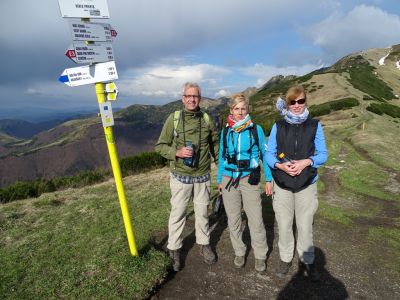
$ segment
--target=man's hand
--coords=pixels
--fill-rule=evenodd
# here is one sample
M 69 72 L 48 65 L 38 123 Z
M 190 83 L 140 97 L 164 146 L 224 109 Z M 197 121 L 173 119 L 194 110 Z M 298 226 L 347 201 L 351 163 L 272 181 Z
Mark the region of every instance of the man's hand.
M 176 153 L 176 157 L 183 158 L 185 158 L 192 157 L 193 153 L 193 148 L 189 147 L 181 147 L 183 148 L 177 149 Z
M 271 196 L 272 194 L 272 182 L 266 182 L 265 188 L 265 192 L 267 196 Z

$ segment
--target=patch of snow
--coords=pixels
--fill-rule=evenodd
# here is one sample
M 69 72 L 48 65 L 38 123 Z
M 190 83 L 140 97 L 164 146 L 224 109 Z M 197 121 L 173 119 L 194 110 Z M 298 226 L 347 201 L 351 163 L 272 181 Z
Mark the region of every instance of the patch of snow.
M 379 60 L 379 65 L 386 65 L 384 63 L 385 59 L 389 56 L 390 52 L 385 56 L 383 57 Z
M 399 70 L 400 68 L 400 61 L 397 61 L 396 64 L 396 66 Z

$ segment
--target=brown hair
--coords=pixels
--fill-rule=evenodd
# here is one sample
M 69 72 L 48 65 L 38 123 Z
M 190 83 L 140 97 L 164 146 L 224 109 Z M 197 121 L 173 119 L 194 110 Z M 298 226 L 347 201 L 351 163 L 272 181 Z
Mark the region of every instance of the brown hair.
M 286 94 L 285 101 L 288 107 L 291 101 L 296 99 L 299 95 L 304 94 L 305 100 L 306 98 L 306 93 L 304 87 L 300 85 L 290 87 Z
M 237 93 L 233 95 L 232 94 L 231 99 L 229 105 L 230 109 L 232 109 L 238 104 L 241 102 L 245 102 L 247 109 L 249 109 L 249 103 L 248 99 L 244 93 Z

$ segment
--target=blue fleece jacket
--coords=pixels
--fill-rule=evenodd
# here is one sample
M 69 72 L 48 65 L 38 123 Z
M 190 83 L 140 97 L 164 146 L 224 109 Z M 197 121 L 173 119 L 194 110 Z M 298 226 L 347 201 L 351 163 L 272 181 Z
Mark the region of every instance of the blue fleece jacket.
M 254 124 L 253 123 L 239 133 L 235 132 L 230 127 L 226 127 L 222 130 L 228 130 L 227 137 L 227 148 L 226 152 L 230 157 L 234 156 L 236 151 L 236 160 L 250 160 L 250 168 L 256 168 L 260 163 L 260 159 L 259 152 L 260 150 L 264 169 L 264 176 L 267 181 L 272 181 L 272 173 L 264 158 L 267 146 L 267 142 L 263 130 L 260 126 Z M 224 169 L 227 168 L 234 169 L 238 167 L 233 164 L 229 164 L 226 158 L 222 158 L 223 152 L 223 132 L 221 132 L 220 140 L 219 159 L 217 181 L 218 184 L 222 182 L 222 176 L 237 178 L 239 176 L 239 172 L 235 172 Z M 254 136 L 250 136 L 250 126 L 257 126 L 257 130 L 259 141 L 259 150 L 255 144 L 250 153 L 248 151 L 251 145 L 255 143 Z M 250 172 L 248 171 L 243 171 L 241 177 L 249 176 Z

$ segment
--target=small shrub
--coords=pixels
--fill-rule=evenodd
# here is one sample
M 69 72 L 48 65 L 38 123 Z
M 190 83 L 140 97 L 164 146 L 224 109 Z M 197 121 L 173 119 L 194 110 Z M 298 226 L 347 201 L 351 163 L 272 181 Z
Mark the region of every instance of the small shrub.
M 328 114 L 333 111 L 335 111 L 347 109 L 357 106 L 360 104 L 358 100 L 354 98 L 346 98 L 338 100 L 337 100 L 325 103 L 318 105 L 314 105 L 310 106 L 310 112 L 311 116 L 315 117 L 324 115 Z
M 381 115 L 385 114 L 390 116 L 394 118 L 400 118 L 400 107 L 391 104 L 385 103 L 379 103 L 381 104 L 375 103 L 371 103 L 367 108 L 367 110 L 379 115 Z

